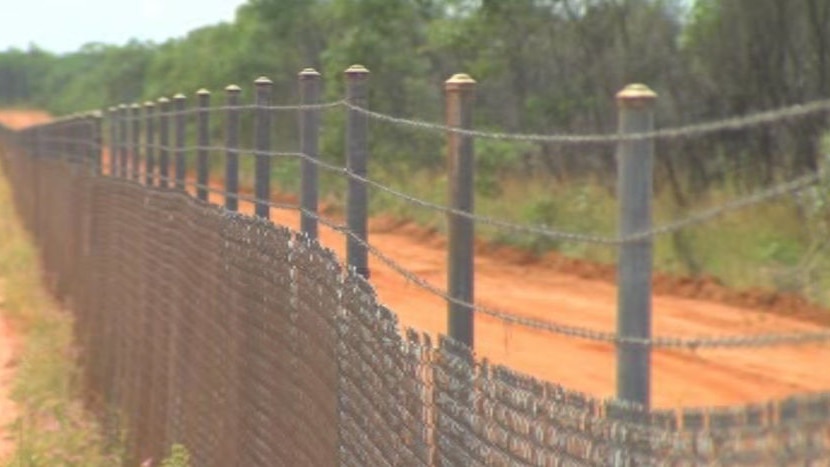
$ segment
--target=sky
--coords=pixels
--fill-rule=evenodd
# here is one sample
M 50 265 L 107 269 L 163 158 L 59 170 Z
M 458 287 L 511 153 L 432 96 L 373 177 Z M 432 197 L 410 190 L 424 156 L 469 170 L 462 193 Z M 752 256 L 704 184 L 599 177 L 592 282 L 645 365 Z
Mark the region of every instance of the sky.
M 12 5 L 0 9 L 0 51 L 13 47 L 26 49 L 33 43 L 43 49 L 58 53 L 70 52 L 79 49 L 84 43 L 97 42 L 122 45 L 132 38 L 161 42 L 169 38 L 183 36 L 189 31 L 199 27 L 233 19 L 237 7 L 247 2 L 243 0 L 0 0 L 0 5 L 9 1 Z

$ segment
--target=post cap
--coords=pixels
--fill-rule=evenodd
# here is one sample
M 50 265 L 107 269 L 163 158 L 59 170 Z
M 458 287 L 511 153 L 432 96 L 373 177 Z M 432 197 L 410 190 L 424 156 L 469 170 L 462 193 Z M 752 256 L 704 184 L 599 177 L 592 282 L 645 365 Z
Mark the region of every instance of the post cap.
M 173 96 L 174 101 L 175 100 L 185 100 L 186 98 L 186 96 L 182 93 L 178 93 Z
M 318 78 L 322 75 L 321 74 L 313 68 L 306 68 L 297 74 L 300 78 L 301 79 L 311 79 Z
M 166 97 L 162 97 L 158 99 L 158 103 L 163 105 L 165 104 L 169 104 L 170 101 L 171 100 Z
M 117 107 L 113 106 L 110 107 L 109 106 L 107 110 L 110 112 L 114 112 L 117 111 Z
M 345 70 L 345 74 L 350 77 L 363 77 L 367 76 L 371 73 L 365 66 L 358 64 L 354 64 Z
M 197 96 L 208 96 L 211 94 L 210 91 L 204 88 L 200 88 L 196 93 Z
M 634 83 L 627 86 L 619 92 L 617 93 L 616 98 L 620 105 L 640 105 L 649 104 L 654 101 L 658 97 L 656 93 L 646 85 L 638 83 Z
M 146 101 L 144 104 L 145 107 L 155 107 L 155 103 L 152 101 Z
M 454 75 L 445 81 L 445 89 L 450 91 L 457 90 L 461 90 L 470 89 L 474 87 L 477 83 L 470 75 L 463 73 L 454 74 Z
M 268 78 L 264 76 L 261 76 L 255 80 L 254 83 L 257 86 L 269 86 L 273 84 L 273 81 Z
M 128 105 L 123 103 L 121 104 L 119 104 L 117 108 L 118 110 L 122 110 L 127 109 Z
M 138 103 L 133 103 L 130 107 L 132 110 L 137 111 L 142 106 Z
M 231 84 L 225 87 L 225 91 L 231 93 L 237 93 L 241 92 L 241 88 L 237 85 L 233 84 Z

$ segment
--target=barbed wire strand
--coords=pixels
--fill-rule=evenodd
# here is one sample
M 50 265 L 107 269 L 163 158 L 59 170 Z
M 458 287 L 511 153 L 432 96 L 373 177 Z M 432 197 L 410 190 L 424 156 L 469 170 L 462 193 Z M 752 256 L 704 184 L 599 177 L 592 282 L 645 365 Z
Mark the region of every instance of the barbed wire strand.
M 694 213 L 686 217 L 658 226 L 646 231 L 622 237 L 580 233 L 553 229 L 539 225 L 518 224 L 484 215 L 466 212 L 448 206 L 430 202 L 405 193 L 366 177 L 356 174 L 346 167 L 330 164 L 301 152 L 287 151 L 264 151 L 246 148 L 234 148 L 206 146 L 191 146 L 179 148 L 173 146 L 156 144 L 152 145 L 141 144 L 143 148 L 165 149 L 172 152 L 181 151 L 187 152 L 201 150 L 216 152 L 231 150 L 243 155 L 262 156 L 278 158 L 299 158 L 310 162 L 327 171 L 344 176 L 391 195 L 414 206 L 433 211 L 453 215 L 474 221 L 479 224 L 527 235 L 537 235 L 551 239 L 598 245 L 614 246 L 641 241 L 674 233 L 678 231 L 704 223 L 728 213 L 743 209 L 809 188 L 827 177 L 826 173 L 817 172 L 755 192 L 745 197 L 729 201 L 717 206 Z
M 230 105 L 209 106 L 204 108 L 192 107 L 182 110 L 172 110 L 165 112 L 156 111 L 150 114 L 153 118 L 158 117 L 174 117 L 182 115 L 193 115 L 207 112 L 212 113 L 221 111 L 236 110 L 257 110 L 261 109 L 280 112 L 306 110 L 324 110 L 334 108 L 341 107 L 345 101 L 341 100 L 312 104 L 267 105 L 250 104 Z M 129 115 L 123 116 L 107 117 L 108 120 L 125 121 L 146 120 L 148 116 L 146 113 L 138 116 Z
M 655 337 L 651 339 L 645 339 L 622 337 L 615 333 L 602 331 L 516 315 L 452 297 L 447 292 L 414 273 L 342 225 L 334 223 L 314 212 L 310 212 L 294 204 L 289 205 L 262 200 L 244 195 L 237 195 L 238 199 L 253 203 L 265 204 L 271 207 L 303 212 L 323 225 L 338 231 L 351 238 L 366 249 L 374 257 L 405 279 L 424 290 L 449 302 L 463 306 L 475 312 L 490 316 L 506 323 L 549 332 L 559 335 L 599 342 L 648 346 L 656 348 L 682 348 L 686 349 L 711 348 L 761 347 L 830 342 L 830 331 L 787 333 L 771 333 L 758 335 L 682 337 Z M 177 180 L 171 177 L 153 174 L 156 179 L 202 188 L 228 196 L 227 192 L 187 180 Z M 786 185 L 804 182 L 797 180 Z M 141 183 L 135 180 L 129 180 L 136 183 Z
M 804 116 L 812 114 L 830 111 L 830 100 L 822 100 L 739 117 L 734 117 L 716 121 L 695 124 L 674 128 L 661 129 L 647 132 L 624 134 L 592 134 L 578 135 L 556 134 L 529 134 L 498 132 L 464 129 L 443 124 L 392 116 L 361 107 L 344 100 L 343 105 L 347 108 L 379 121 L 431 131 L 447 132 L 484 139 L 569 144 L 602 144 L 651 139 L 652 140 L 677 139 L 728 130 L 736 130 Z
M 658 348 L 683 348 L 687 349 L 710 348 L 760 347 L 830 342 L 830 331 L 803 332 L 783 334 L 767 334 L 736 336 L 695 337 L 691 338 L 679 337 L 657 337 L 650 339 L 643 339 L 622 337 L 615 333 L 594 330 L 589 328 L 574 326 L 512 314 L 482 305 L 472 303 L 450 296 L 448 292 L 436 286 L 414 273 L 349 230 L 340 230 L 345 234 L 367 249 L 370 254 L 408 281 L 432 294 L 452 303 L 462 306 L 479 313 L 493 317 L 505 323 L 541 330 L 564 336 L 599 342 L 640 345 Z M 319 220 L 325 225 L 325 221 Z

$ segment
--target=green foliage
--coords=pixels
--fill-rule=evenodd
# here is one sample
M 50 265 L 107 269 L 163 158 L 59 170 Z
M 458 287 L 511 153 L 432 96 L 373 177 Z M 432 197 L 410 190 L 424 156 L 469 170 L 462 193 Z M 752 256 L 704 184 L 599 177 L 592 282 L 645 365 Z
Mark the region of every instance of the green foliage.
M 191 467 L 191 457 L 189 452 L 186 447 L 180 444 L 173 444 L 170 455 L 161 462 L 161 467 Z
M 529 144 L 520 144 L 495 140 L 482 140 L 476 147 L 476 193 L 480 196 L 493 198 L 502 195 L 502 179 L 507 175 L 512 173 L 519 164 L 521 157 L 533 153 L 533 146 Z

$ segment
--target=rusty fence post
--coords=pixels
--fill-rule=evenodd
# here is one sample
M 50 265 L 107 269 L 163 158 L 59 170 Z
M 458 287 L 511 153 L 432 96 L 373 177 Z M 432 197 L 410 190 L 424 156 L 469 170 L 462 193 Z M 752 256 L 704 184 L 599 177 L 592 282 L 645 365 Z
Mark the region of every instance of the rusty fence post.
M 225 163 L 225 208 L 230 211 L 238 211 L 239 143 L 240 121 L 240 112 L 238 108 L 240 103 L 241 88 L 236 85 L 230 85 L 225 88 L 226 97 L 225 132 L 226 160 Z
M 305 108 L 300 111 L 301 152 L 304 156 L 301 162 L 301 231 L 311 239 L 318 239 L 318 223 L 317 219 L 318 209 L 319 183 L 318 168 L 314 161 L 319 158 L 319 143 L 320 109 Z M 321 75 L 314 69 L 308 68 L 299 73 L 299 80 L 302 105 L 309 105 L 319 104 L 320 94 Z
M 197 198 L 203 201 L 208 201 L 209 152 L 208 147 L 210 144 L 210 114 L 209 110 L 211 93 L 205 89 L 200 89 L 197 93 L 198 116 L 197 129 L 197 146 L 196 167 L 197 173 L 196 190 Z
M 108 172 L 110 176 L 117 176 L 118 172 L 118 149 L 119 145 L 118 141 L 117 120 L 117 107 L 109 107 L 107 114 L 107 122 L 109 138 L 109 153 L 107 158 L 109 163 Z
M 163 97 L 158 100 L 159 110 L 159 168 L 159 181 L 158 186 L 162 188 L 169 188 L 170 184 L 170 118 L 170 99 Z
M 145 184 L 148 186 L 155 186 L 156 157 L 155 103 L 151 101 L 147 101 L 144 105 L 145 131 Z
M 128 178 L 129 174 L 128 160 L 129 144 L 128 130 L 129 128 L 128 122 L 129 112 L 129 107 L 125 104 L 118 105 L 118 128 L 119 138 L 118 157 L 119 161 L 118 164 L 119 170 L 117 175 L 121 178 Z
M 626 241 L 620 246 L 618 264 L 618 300 L 617 333 L 620 340 L 617 345 L 617 399 L 650 407 L 651 346 L 634 340 L 647 341 L 651 339 L 651 289 L 653 253 L 653 242 L 651 236 L 633 241 Z M 654 143 L 652 139 L 634 139 L 621 141 L 617 149 L 618 168 L 619 232 L 621 238 L 649 231 L 652 227 L 652 198 Z M 629 85 L 617 94 L 619 117 L 619 131 L 620 135 L 644 133 L 653 130 L 654 124 L 653 106 L 657 96 L 652 90 L 643 85 Z
M 448 218 L 448 292 L 453 301 L 448 302 L 448 333 L 450 337 L 472 349 L 474 345 L 474 311 L 470 306 L 474 300 L 474 223 L 471 218 L 449 213 Z M 450 131 L 448 137 L 449 207 L 468 214 L 474 213 L 474 139 L 470 136 Z M 446 124 L 450 127 L 462 129 L 472 129 L 473 104 L 476 82 L 467 74 L 456 74 L 445 82 L 446 106 Z
M 349 234 L 347 238 L 347 264 L 365 278 L 369 278 L 370 272 L 368 265 L 368 199 L 367 186 L 361 181 L 349 176 L 347 200 L 347 223 Z M 355 109 L 348 109 L 346 125 L 346 150 L 347 168 L 352 175 L 366 177 L 369 154 L 368 143 L 368 116 Z M 345 70 L 346 82 L 346 99 L 352 105 L 363 108 L 368 108 L 368 83 L 370 72 L 363 65 L 354 65 Z
M 130 162 L 131 172 L 129 178 L 140 183 L 141 173 L 141 105 L 135 102 L 130 108 L 131 132 L 131 158 Z
M 91 170 L 94 175 L 101 175 L 102 173 L 103 150 L 102 143 L 102 113 L 99 111 L 92 112 L 90 117 L 91 123 L 91 143 L 88 156 L 91 163 Z
M 174 95 L 174 107 L 175 159 L 174 169 L 175 189 L 185 191 L 186 163 L 186 135 L 187 117 L 185 109 L 186 103 L 186 96 L 182 93 Z
M 262 218 L 270 219 L 270 192 L 271 152 L 271 111 L 268 107 L 271 101 L 273 82 L 265 77 L 260 77 L 255 82 L 255 106 L 255 133 L 254 137 L 255 173 L 255 215 Z

